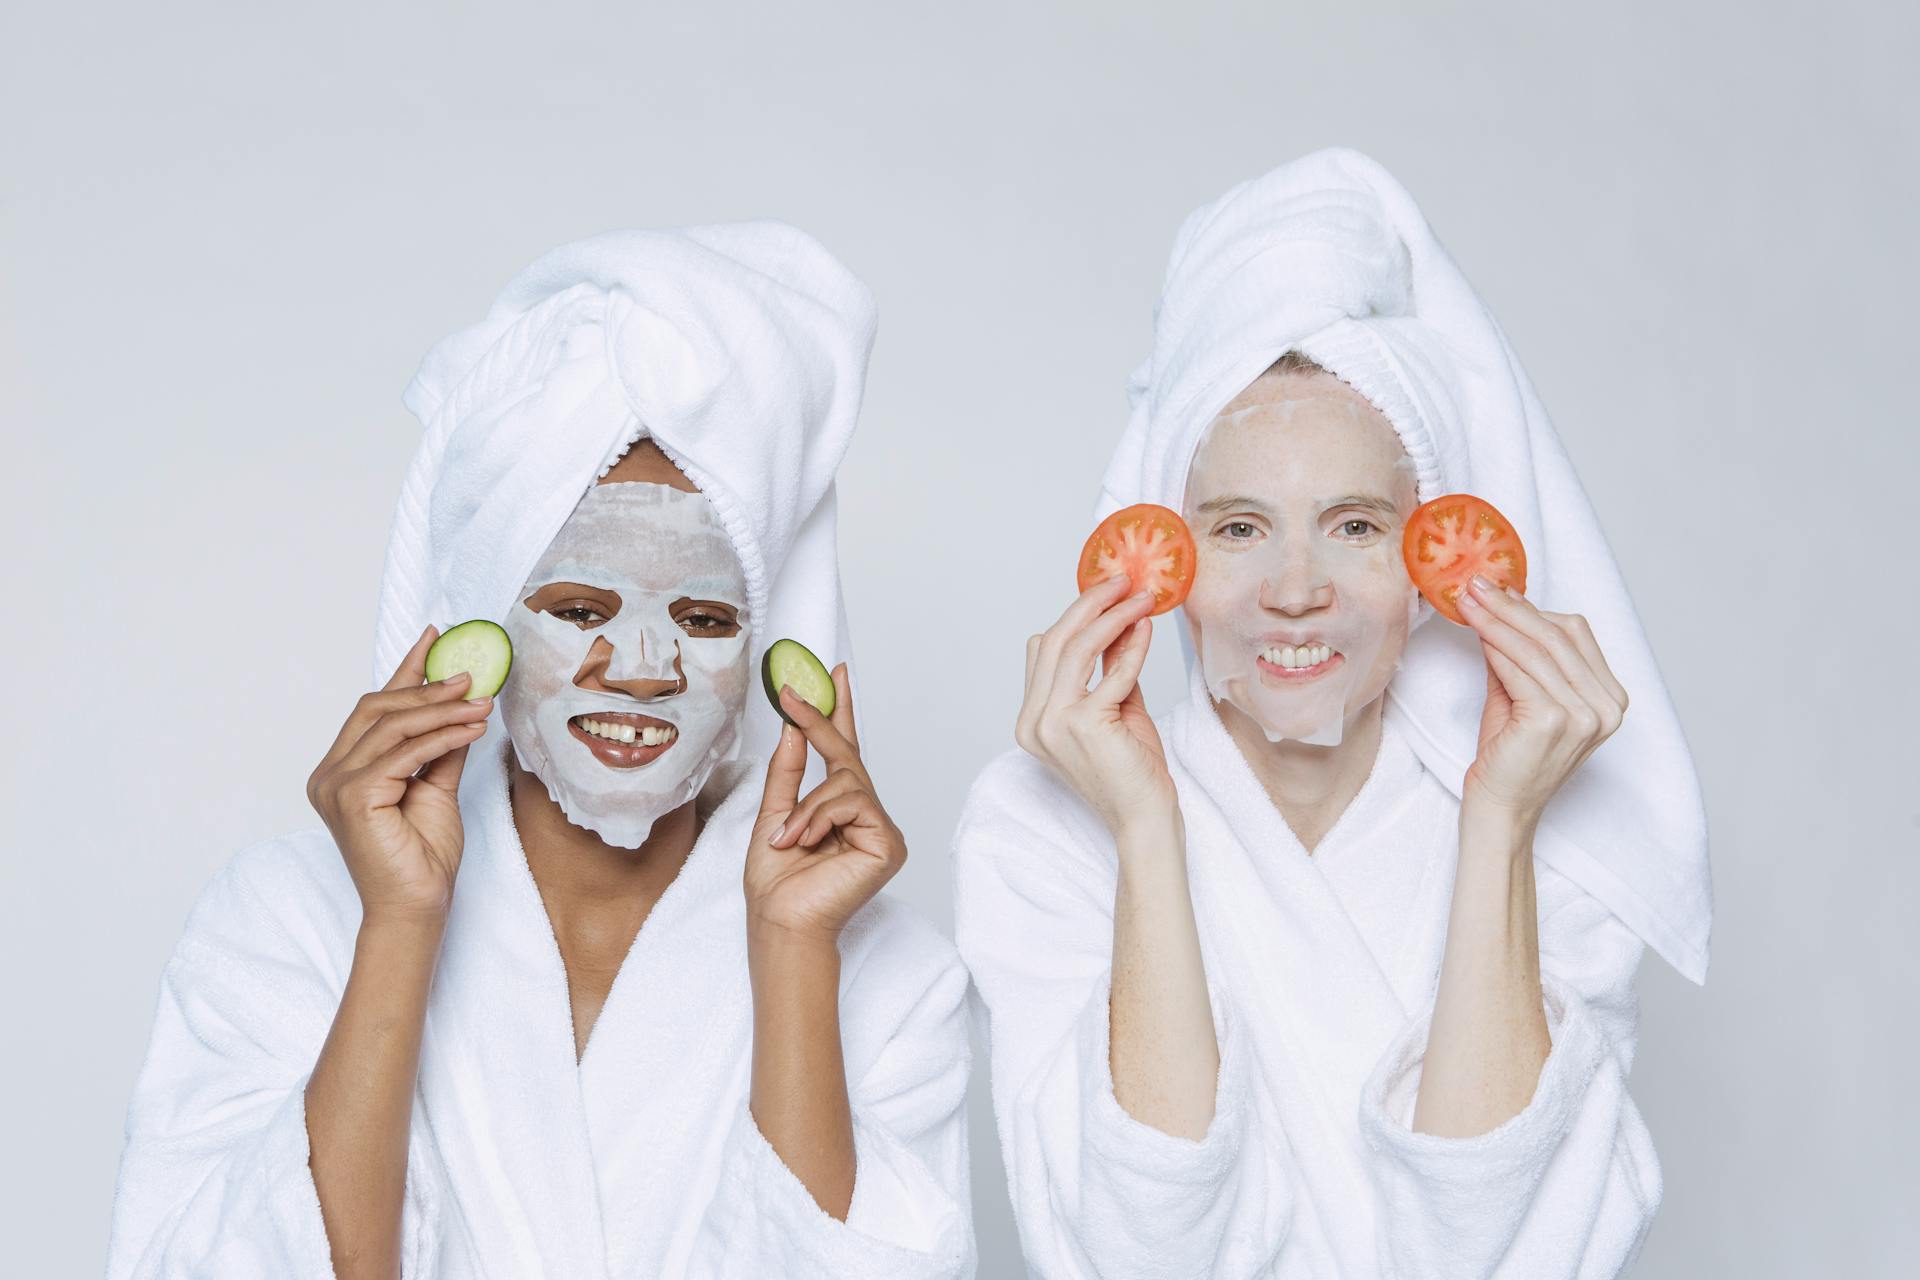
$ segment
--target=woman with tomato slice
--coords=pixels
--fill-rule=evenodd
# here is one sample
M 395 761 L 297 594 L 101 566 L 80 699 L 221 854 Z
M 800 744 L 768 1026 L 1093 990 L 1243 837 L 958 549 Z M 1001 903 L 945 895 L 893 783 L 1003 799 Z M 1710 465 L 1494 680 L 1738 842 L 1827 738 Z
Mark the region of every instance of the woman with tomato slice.
M 1633 1261 L 1661 1198 L 1660 1162 L 1626 1083 L 1637 1037 L 1633 979 L 1645 946 L 1703 981 L 1711 903 L 1698 784 L 1672 707 L 1596 518 L 1510 346 L 1400 185 L 1364 154 L 1332 147 L 1241 185 L 1188 219 L 1176 245 L 1126 433 L 1105 476 L 1101 523 L 1082 555 L 1078 598 L 1028 644 L 1017 746 L 988 764 L 970 791 L 956 837 L 956 938 L 988 1011 L 995 1112 L 1027 1260 L 1035 1276 L 1601 1277 Z M 1152 715 L 1140 682 L 1157 615 L 1177 607 L 1186 700 Z

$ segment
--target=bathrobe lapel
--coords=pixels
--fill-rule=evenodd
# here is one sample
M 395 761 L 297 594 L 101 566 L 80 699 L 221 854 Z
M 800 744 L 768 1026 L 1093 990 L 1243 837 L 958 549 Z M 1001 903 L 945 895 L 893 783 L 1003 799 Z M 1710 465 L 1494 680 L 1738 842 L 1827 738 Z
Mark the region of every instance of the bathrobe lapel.
M 423 1041 L 419 1106 L 457 1204 L 446 1218 L 470 1236 L 466 1247 L 490 1275 L 599 1280 L 631 1273 L 631 1261 L 660 1231 L 697 1228 L 698 1214 L 661 1213 L 663 1205 L 712 1188 L 720 1154 L 713 1099 L 744 1088 L 747 996 L 739 873 L 757 796 L 737 762 L 721 766 L 702 794 L 710 815 L 683 870 L 650 913 L 613 984 L 582 1057 L 576 1061 L 565 967 L 512 820 L 504 742 L 495 754 L 470 761 L 461 789 L 467 840 Z
M 1354 924 L 1318 861 L 1344 855 L 1347 845 L 1385 838 L 1380 831 L 1421 782 L 1419 762 L 1401 739 L 1383 733 L 1381 752 L 1361 790 L 1311 857 L 1287 825 L 1225 729 L 1196 668 L 1186 701 L 1168 716 L 1169 748 L 1186 822 L 1190 873 L 1212 981 L 1234 994 L 1238 1030 L 1253 1046 L 1264 1110 L 1275 1116 L 1302 1166 L 1316 1173 L 1299 1191 L 1310 1198 L 1328 1197 L 1307 1220 L 1325 1224 L 1334 1237 L 1324 1244 L 1339 1260 L 1342 1274 L 1366 1274 L 1375 1257 L 1372 1223 L 1353 1209 L 1372 1200 L 1358 1118 L 1361 1085 L 1410 1012 L 1381 961 Z M 1426 864 L 1426 851 L 1406 851 L 1409 874 Z

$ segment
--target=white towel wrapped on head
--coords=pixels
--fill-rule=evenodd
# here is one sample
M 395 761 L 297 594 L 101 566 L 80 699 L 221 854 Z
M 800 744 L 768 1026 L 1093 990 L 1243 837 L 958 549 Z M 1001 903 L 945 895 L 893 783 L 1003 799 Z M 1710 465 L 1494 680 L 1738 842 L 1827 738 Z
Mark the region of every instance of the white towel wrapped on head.
M 741 871 L 778 717 L 753 690 L 739 757 L 722 761 L 696 799 L 703 826 L 683 868 L 648 915 L 576 1060 L 567 973 L 513 822 L 502 717 L 470 748 L 459 794 L 466 844 L 425 1023 L 409 1146 L 402 1271 L 425 1280 L 496 1276 L 564 1278 L 839 1276 L 954 1280 L 974 1272 L 965 1123 L 967 978 L 949 942 L 885 893 L 857 912 L 841 935 L 840 1030 L 854 1130 L 856 1177 L 847 1221 L 830 1219 L 760 1133 L 748 1109 L 752 1031 Z M 806 234 L 764 222 L 598 237 L 544 256 L 508 286 L 486 319 L 434 347 L 406 395 L 426 427 L 395 517 L 380 596 L 374 676 L 383 684 L 426 625 L 504 617 L 539 557 L 589 487 L 644 430 L 714 502 L 744 567 L 756 645 L 792 635 L 830 664 L 851 656 L 835 555 L 834 473 L 854 426 L 875 319 L 866 288 Z M 166 970 L 150 1048 L 129 1111 L 108 1268 L 112 1277 L 321 1277 L 333 1274 L 308 1158 L 303 1092 L 336 1012 L 353 958 L 361 905 L 330 835 L 317 827 L 242 851 L 205 891 Z
M 1477 637 L 1425 606 L 1386 695 L 1379 754 L 1358 794 L 1309 856 L 1219 719 L 1182 617 L 1169 619 L 1187 657 L 1185 700 L 1155 715 L 1184 820 L 1187 871 L 1221 1056 L 1212 1126 L 1199 1142 L 1163 1134 L 1131 1118 L 1114 1098 L 1107 1054 L 1117 852 L 1101 819 L 1046 765 L 1016 749 L 990 763 L 969 794 L 955 839 L 956 936 L 988 1014 L 996 1115 L 1027 1259 L 1038 1276 L 1499 1277 L 1514 1280 L 1613 1276 L 1637 1255 L 1663 1191 L 1649 1132 L 1625 1087 L 1635 1049 L 1635 969 L 1649 944 L 1695 981 L 1705 976 L 1710 894 L 1698 784 L 1669 699 L 1590 506 L 1506 340 L 1399 183 L 1363 154 L 1333 147 L 1241 184 L 1187 218 L 1173 248 L 1149 357 L 1132 378 L 1130 420 L 1106 474 L 1096 517 L 1141 501 L 1182 509 L 1187 468 L 1210 420 L 1286 351 L 1297 349 L 1355 387 L 1393 423 L 1415 466 L 1421 501 L 1462 489 L 1485 496 L 1513 520 L 1530 554 L 1529 598 L 1545 609 L 1585 614 L 1633 703 L 1623 730 L 1590 759 L 1548 810 L 1535 842 L 1543 1010 L 1552 1044 L 1529 1105 L 1493 1131 L 1462 1140 L 1412 1132 L 1411 1122 L 1450 915 L 1463 777 L 1476 752 L 1487 670 Z

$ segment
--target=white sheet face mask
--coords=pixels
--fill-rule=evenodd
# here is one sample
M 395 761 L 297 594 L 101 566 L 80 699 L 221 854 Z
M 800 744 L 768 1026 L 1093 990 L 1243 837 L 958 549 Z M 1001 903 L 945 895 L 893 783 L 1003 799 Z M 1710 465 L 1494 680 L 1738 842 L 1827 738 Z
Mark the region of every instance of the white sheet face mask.
M 1216 418 L 1204 434 L 1190 466 L 1183 511 L 1198 548 L 1195 584 L 1184 608 L 1209 692 L 1252 718 L 1269 740 L 1338 746 L 1350 721 L 1386 689 L 1418 615 L 1420 599 L 1406 573 L 1400 547 L 1404 521 L 1418 503 L 1415 467 L 1384 418 L 1349 394 L 1305 392 L 1300 398 L 1264 403 Z M 1384 498 L 1392 510 L 1378 512 L 1355 498 Z
M 658 819 L 693 797 L 735 743 L 750 681 L 750 630 L 744 574 L 712 504 L 705 496 L 650 482 L 612 482 L 591 487 L 537 564 L 504 624 L 514 648 L 513 671 L 500 696 L 501 715 L 521 767 L 541 779 L 568 819 L 617 847 L 638 848 Z M 666 727 L 622 725 L 622 717 L 648 717 Z M 633 740 L 597 747 L 607 733 Z M 603 726 L 597 736 L 580 723 L 582 717 Z

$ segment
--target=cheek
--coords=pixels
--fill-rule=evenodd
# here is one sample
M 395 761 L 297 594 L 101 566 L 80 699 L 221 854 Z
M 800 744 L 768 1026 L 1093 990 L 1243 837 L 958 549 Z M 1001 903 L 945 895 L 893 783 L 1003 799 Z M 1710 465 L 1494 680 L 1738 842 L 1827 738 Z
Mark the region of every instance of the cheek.
M 510 696 L 520 702 L 530 704 L 551 696 L 570 685 L 584 659 L 592 637 L 577 627 L 543 613 L 514 619 L 505 626 L 513 649 L 513 664 L 503 697 Z
M 725 639 L 708 638 L 689 641 L 682 649 L 683 665 L 692 691 L 703 692 L 729 706 L 737 706 L 744 702 L 750 679 L 750 650 L 747 635 L 743 634 Z
M 1230 610 L 1240 601 L 1259 590 L 1261 578 L 1255 556 L 1225 554 L 1203 545 L 1197 549 L 1194 584 L 1184 604 L 1189 616 L 1199 623 Z

